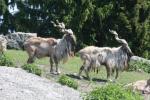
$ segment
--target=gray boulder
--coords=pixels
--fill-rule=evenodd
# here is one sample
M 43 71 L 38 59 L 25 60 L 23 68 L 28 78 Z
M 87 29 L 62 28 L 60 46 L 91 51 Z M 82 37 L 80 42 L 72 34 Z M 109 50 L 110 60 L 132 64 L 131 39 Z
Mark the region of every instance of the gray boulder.
M 7 42 L 7 49 L 17 49 L 17 50 L 21 49 L 21 48 L 17 41 L 16 40 L 8 39 Z
M 31 37 L 37 37 L 37 34 L 35 33 L 29 33 L 17 32 L 15 33 L 11 33 L 6 35 L 5 37 L 8 42 L 7 44 L 7 48 L 10 49 L 23 49 L 23 44 L 25 41 L 26 40 Z
M 59 84 L 49 80 L 27 72 L 26 71 L 21 69 L 22 68 L 4 67 L 0 67 L 0 100 L 81 100 L 81 97 L 79 92 L 73 89 L 66 86 L 63 86 Z
M 133 61 L 139 61 L 150 64 L 150 60 L 137 56 L 132 56 L 130 60 Z

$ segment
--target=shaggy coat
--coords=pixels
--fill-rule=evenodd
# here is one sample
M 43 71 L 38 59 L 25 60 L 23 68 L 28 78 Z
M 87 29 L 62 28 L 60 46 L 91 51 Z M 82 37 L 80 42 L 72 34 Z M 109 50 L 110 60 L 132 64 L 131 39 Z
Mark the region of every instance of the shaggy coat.
M 106 68 L 107 74 L 107 78 L 111 78 L 110 77 L 114 72 L 115 71 L 116 71 L 116 75 L 115 78 L 119 77 L 118 76 L 118 71 L 121 70 L 123 71 L 124 70 L 128 68 L 128 63 L 130 60 L 130 58 L 133 54 L 127 43 L 124 39 L 120 39 L 118 38 L 118 34 L 114 31 L 110 31 L 111 33 L 115 35 L 116 40 L 120 43 L 122 43 L 123 44 L 119 47 L 109 48 L 111 47 L 101 47 L 89 46 L 84 48 L 79 51 L 80 57 L 83 61 L 83 65 L 81 67 L 79 72 L 79 76 L 80 76 L 82 71 L 84 70 L 88 78 L 90 78 L 88 73 L 91 69 L 95 69 L 95 68 L 97 69 L 100 65 L 104 65 Z
M 35 59 L 36 58 L 49 57 L 50 55 L 50 53 L 51 55 L 53 51 L 52 51 L 54 47 L 53 46 L 57 44 L 57 40 L 53 38 L 46 38 L 36 37 L 33 37 L 29 38 L 29 39 L 25 41 L 24 45 L 24 49 L 27 51 L 29 58 L 27 62 L 28 63 L 33 63 Z
M 0 36 L 0 54 L 3 54 L 7 49 L 7 40 L 2 36 Z
M 48 38 L 34 37 L 29 39 L 24 43 L 24 47 L 27 52 L 29 56 L 29 58 L 27 62 L 28 63 L 33 63 L 35 59 L 35 58 L 50 57 L 50 67 L 51 65 L 50 72 L 54 73 L 53 72 L 53 63 L 55 63 L 56 67 L 56 73 L 59 74 L 58 67 L 58 63 L 59 65 L 60 61 L 66 62 L 68 60 L 69 56 L 71 56 L 75 49 L 76 41 L 76 39 L 73 33 L 74 32 L 67 32 L 66 33 L 67 29 L 62 29 L 66 31 L 63 31 L 64 34 L 62 38 L 63 39 Z

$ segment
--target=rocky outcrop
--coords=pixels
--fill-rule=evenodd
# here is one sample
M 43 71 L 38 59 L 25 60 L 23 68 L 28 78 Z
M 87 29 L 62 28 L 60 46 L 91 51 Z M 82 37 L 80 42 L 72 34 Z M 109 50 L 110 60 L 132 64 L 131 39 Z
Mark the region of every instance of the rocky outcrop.
M 6 38 L 7 42 L 7 48 L 10 49 L 23 49 L 23 44 L 25 41 L 27 39 L 31 37 L 37 37 L 37 34 L 35 33 L 30 33 L 16 32 L 17 33 L 12 33 L 8 34 L 5 36 L 4 37 Z
M 144 100 L 150 100 L 150 79 L 148 80 L 140 80 L 129 84 L 124 87 L 128 87 L 132 89 L 134 90 L 132 91 L 138 91 L 144 96 Z
M 130 60 L 133 61 L 139 61 L 150 64 L 150 60 L 137 56 L 132 56 Z
M 51 81 L 45 78 L 42 78 L 36 75 L 29 73 L 28 73 L 20 68 L 0 67 L 0 100 L 81 100 L 80 93 L 77 91 L 73 89 L 66 86 L 63 86 L 57 83 Z

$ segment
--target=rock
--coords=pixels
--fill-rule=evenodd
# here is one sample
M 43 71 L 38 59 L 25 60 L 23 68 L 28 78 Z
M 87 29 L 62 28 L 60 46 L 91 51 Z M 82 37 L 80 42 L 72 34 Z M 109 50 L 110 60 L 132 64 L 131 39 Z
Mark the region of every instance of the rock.
M 133 61 L 142 61 L 142 62 L 150 64 L 150 60 L 148 60 L 144 58 L 136 56 L 132 56 L 130 60 Z
M 57 83 L 51 81 L 45 78 L 40 77 L 36 75 L 29 73 L 28 73 L 20 68 L 4 67 L 0 67 L 0 100 L 81 100 L 80 93 L 77 91 L 73 89 L 66 86 L 63 86 Z
M 144 92 L 149 93 L 150 93 L 150 87 L 148 83 L 148 80 L 141 80 L 134 82 L 127 85 L 125 86 L 133 88 L 134 91 L 140 91 L 142 93 L 146 93 Z
M 146 99 L 149 98 L 150 98 L 150 79 L 148 80 L 140 80 L 129 84 L 124 87 L 129 87 L 133 89 L 133 91 L 138 91 L 143 95 L 145 99 L 143 100 L 150 100 L 150 99 Z
M 37 37 L 37 34 L 35 33 L 29 33 L 17 32 L 15 33 L 11 33 L 6 35 L 5 37 L 7 41 L 8 41 L 7 46 L 9 49 L 23 49 L 23 44 L 25 41 L 26 40 L 31 37 Z
M 17 41 L 15 40 L 10 40 L 12 39 L 8 40 L 6 41 L 8 41 L 7 44 L 7 48 L 10 49 L 17 49 L 17 50 L 21 49 L 21 48 Z

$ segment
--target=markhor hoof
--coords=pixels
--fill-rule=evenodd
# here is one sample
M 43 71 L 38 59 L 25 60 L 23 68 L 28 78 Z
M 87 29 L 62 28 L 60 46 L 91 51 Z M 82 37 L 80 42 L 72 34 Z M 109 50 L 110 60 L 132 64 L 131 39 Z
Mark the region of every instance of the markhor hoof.
M 59 71 L 58 71 L 56 72 L 58 76 L 61 72 Z

